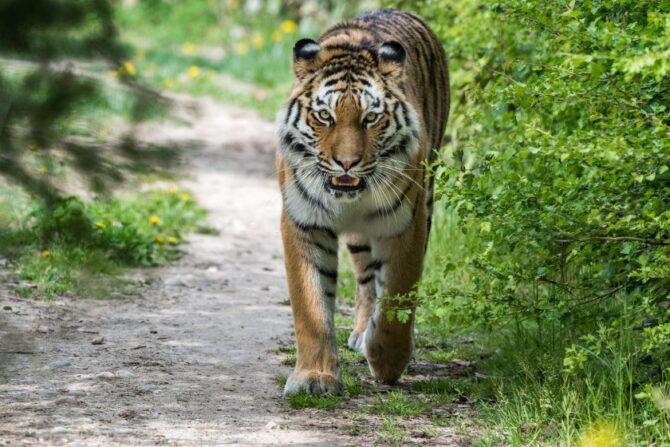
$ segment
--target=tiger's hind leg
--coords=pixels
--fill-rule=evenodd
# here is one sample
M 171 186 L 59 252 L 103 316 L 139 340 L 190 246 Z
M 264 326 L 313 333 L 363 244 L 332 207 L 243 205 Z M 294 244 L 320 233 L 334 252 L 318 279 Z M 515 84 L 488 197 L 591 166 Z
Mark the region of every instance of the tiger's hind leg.
M 354 316 L 354 327 L 348 339 L 348 347 L 352 350 L 362 352 L 363 344 L 363 336 L 369 320 L 373 313 L 375 304 L 376 296 L 375 286 L 376 278 L 376 272 L 375 265 L 372 258 L 370 240 L 367 238 L 357 235 L 347 235 L 344 239 L 351 257 L 356 280 L 356 292 Z

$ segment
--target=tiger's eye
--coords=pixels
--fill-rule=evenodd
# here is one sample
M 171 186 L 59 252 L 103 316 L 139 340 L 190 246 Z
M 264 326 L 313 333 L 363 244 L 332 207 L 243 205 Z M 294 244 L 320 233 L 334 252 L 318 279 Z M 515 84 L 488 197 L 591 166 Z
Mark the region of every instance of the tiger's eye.
M 375 121 L 378 116 L 378 114 L 373 112 L 370 112 L 365 115 L 365 121 L 369 123 Z
M 329 112 L 325 110 L 321 110 L 318 114 L 319 118 L 320 118 L 323 120 L 330 120 L 331 118 L 331 116 Z

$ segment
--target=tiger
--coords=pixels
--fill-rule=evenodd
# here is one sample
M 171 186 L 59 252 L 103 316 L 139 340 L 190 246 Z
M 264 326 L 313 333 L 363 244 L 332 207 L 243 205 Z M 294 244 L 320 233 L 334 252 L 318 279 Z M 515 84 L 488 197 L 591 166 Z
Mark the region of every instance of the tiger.
M 285 265 L 297 347 L 296 366 L 285 383 L 284 395 L 305 392 L 313 395 L 342 393 L 344 389 L 338 364 L 338 350 L 334 322 L 339 246 L 348 248 L 356 280 L 353 330 L 348 339 L 348 348 L 364 353 L 372 376 L 382 383 L 395 384 L 412 360 L 416 301 L 414 291 L 422 272 L 433 208 L 433 180 L 425 171 L 441 147 L 449 113 L 450 93 L 447 56 L 435 33 L 417 15 L 392 9 L 383 9 L 365 13 L 331 27 L 317 41 L 303 37 L 293 47 L 292 71 L 295 79 L 290 95 L 277 114 L 278 143 L 276 166 L 282 199 L 281 228 Z M 408 319 L 388 318 L 401 309 L 409 310 Z

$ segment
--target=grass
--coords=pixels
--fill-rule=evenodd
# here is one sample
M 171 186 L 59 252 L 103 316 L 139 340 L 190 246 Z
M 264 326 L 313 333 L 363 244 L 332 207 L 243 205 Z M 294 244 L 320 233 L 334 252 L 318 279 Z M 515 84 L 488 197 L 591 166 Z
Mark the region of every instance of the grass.
M 383 416 L 398 416 L 408 418 L 417 416 L 425 412 L 429 406 L 424 402 L 420 400 L 415 396 L 410 396 L 399 390 L 389 392 L 385 395 L 380 394 L 376 396 L 376 404 L 367 409 L 370 413 Z
M 22 295 L 35 295 L 49 298 L 64 293 L 72 293 L 82 296 L 105 296 L 124 281 L 118 278 L 125 267 L 160 265 L 176 259 L 181 253 L 179 246 L 184 243 L 183 234 L 193 229 L 197 222 L 204 217 L 204 212 L 193 201 L 187 191 L 175 188 L 142 192 L 114 198 L 86 201 L 73 197 L 49 206 L 43 205 L 14 190 L 0 188 L 0 215 L 5 216 L 0 232 L 0 254 L 32 287 L 23 286 L 17 291 Z

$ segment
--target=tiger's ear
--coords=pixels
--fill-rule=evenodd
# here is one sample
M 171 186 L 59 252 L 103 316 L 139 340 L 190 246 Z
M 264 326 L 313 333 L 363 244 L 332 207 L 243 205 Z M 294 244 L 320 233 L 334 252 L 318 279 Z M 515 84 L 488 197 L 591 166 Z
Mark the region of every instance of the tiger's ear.
M 318 66 L 317 56 L 320 50 L 319 44 L 315 41 L 311 39 L 301 39 L 293 46 L 293 71 L 298 81 L 303 79 L 317 70 Z
M 402 78 L 404 74 L 404 64 L 406 57 L 406 53 L 404 48 L 398 41 L 387 41 L 378 49 L 379 61 L 379 69 L 382 75 L 398 80 Z

